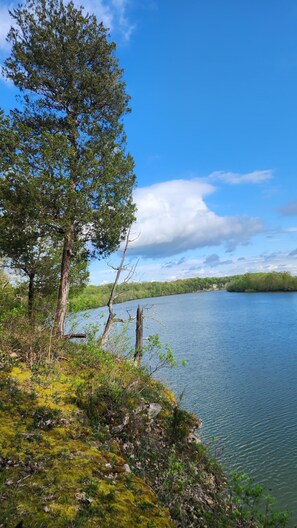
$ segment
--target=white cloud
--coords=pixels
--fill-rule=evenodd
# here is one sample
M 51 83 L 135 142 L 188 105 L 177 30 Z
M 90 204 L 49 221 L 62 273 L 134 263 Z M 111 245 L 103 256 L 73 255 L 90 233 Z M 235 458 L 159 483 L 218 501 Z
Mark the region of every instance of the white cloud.
M 130 38 L 135 26 L 130 20 L 127 13 L 128 0 L 74 0 L 75 5 L 78 7 L 83 6 L 87 12 L 95 14 L 99 21 L 102 21 L 105 27 L 109 28 L 113 32 L 120 32 L 124 39 L 124 40 L 128 41 Z M 13 25 L 13 21 L 9 15 L 9 11 L 18 6 L 18 2 L 3 3 L 0 7 L 0 18 L 1 22 L 0 27 L 0 49 L 5 51 L 9 49 L 9 45 L 6 41 L 6 37 L 11 25 Z
M 131 23 L 127 15 L 127 8 L 128 0 L 112 0 L 113 11 L 114 15 L 115 21 L 118 20 L 118 25 L 126 41 L 130 40 L 132 34 L 135 28 L 135 24 Z
M 105 26 L 111 30 L 111 32 L 118 31 L 122 34 L 124 40 L 128 41 L 135 28 L 135 26 L 130 20 L 127 14 L 128 0 L 86 0 L 82 2 L 79 0 L 75 0 L 75 4 L 78 6 L 83 5 L 88 12 L 95 14 L 99 21 L 103 22 Z
M 85 7 L 85 11 L 91 14 L 95 14 L 98 20 L 103 22 L 104 26 L 110 29 L 113 29 L 113 12 L 109 5 L 101 0 L 85 0 L 81 1 L 75 0 L 74 1 L 75 6 L 79 8 L 81 6 Z
M 286 233 L 296 233 L 297 231 L 297 227 L 293 227 L 289 228 L 283 229 L 283 232 Z
M 233 249 L 236 245 L 248 243 L 250 237 L 264 229 L 260 219 L 242 216 L 230 217 L 218 216 L 207 207 L 203 198 L 216 190 L 212 185 L 194 179 L 192 180 L 173 180 L 152 185 L 148 187 L 136 189 L 134 197 L 138 209 L 137 216 L 137 221 L 132 231 L 140 235 L 130 247 L 130 252 L 148 257 L 154 258 L 163 256 L 168 257 L 194 248 L 219 245 L 224 242 L 229 249 Z
M 6 50 L 9 49 L 9 45 L 6 41 L 6 38 L 11 25 L 12 25 L 12 19 L 9 13 L 9 9 L 10 10 L 14 7 L 16 7 L 16 4 L 8 3 L 10 4 L 5 4 L 0 6 L 0 18 L 1 22 L 0 27 L 0 49 Z
M 214 181 L 221 181 L 228 184 L 232 185 L 247 184 L 255 184 L 262 183 L 269 180 L 273 177 L 273 170 L 263 170 L 261 171 L 254 171 L 249 173 L 243 174 L 236 173 L 232 172 L 228 172 L 218 171 L 214 172 L 209 176 L 209 180 Z
M 254 255 L 226 260 L 224 260 L 224 254 L 215 259 L 214 256 L 213 257 L 213 264 L 207 263 L 208 257 L 205 260 L 197 258 L 192 258 L 185 260 L 183 264 L 170 267 L 170 270 L 159 265 L 159 269 L 151 269 L 151 265 L 146 266 L 146 261 L 141 262 L 143 277 L 149 281 L 152 277 L 156 280 L 173 280 L 194 277 L 227 276 L 247 273 L 252 272 L 287 271 L 294 275 L 297 275 L 297 249 L 290 252 L 278 252 L 270 254 Z M 217 263 L 213 266 L 215 260 Z

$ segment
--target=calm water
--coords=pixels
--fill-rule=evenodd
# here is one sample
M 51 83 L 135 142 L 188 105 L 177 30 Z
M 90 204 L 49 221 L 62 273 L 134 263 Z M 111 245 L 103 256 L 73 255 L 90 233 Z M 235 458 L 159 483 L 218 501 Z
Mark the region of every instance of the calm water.
M 182 404 L 201 418 L 204 424 L 199 434 L 205 443 L 216 437 L 212 449 L 227 468 L 235 468 L 250 473 L 257 481 L 267 485 L 278 501 L 279 509 L 291 511 L 292 526 L 297 526 L 297 293 L 280 293 L 250 294 L 230 293 L 221 291 L 191 294 L 142 300 L 138 304 L 153 306 L 147 313 L 145 334 L 158 333 L 162 341 L 170 344 L 177 359 L 187 359 L 187 366 L 161 372 L 159 376 L 171 386 L 177 396 L 185 389 Z M 117 307 L 117 314 L 122 314 L 128 308 L 135 312 L 139 301 L 131 301 Z M 89 323 L 98 320 L 100 309 L 89 311 Z

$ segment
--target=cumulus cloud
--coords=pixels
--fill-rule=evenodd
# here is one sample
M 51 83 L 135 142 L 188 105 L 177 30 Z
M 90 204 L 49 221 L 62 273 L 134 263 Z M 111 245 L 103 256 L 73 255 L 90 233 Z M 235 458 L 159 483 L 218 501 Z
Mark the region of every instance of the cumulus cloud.
M 225 172 L 217 171 L 212 173 L 209 177 L 210 180 L 216 181 L 220 181 L 231 185 L 250 184 L 257 184 L 265 182 L 273 178 L 273 170 L 258 170 L 249 173 L 243 174 L 236 173 L 232 172 Z
M 192 180 L 173 180 L 136 189 L 134 198 L 137 206 L 137 221 L 134 227 L 134 232 L 140 235 L 130 247 L 130 252 L 147 257 L 169 257 L 191 249 L 219 245 L 224 242 L 229 249 L 239 244 L 246 244 L 253 235 L 263 230 L 262 222 L 257 218 L 241 216 L 231 217 L 219 216 L 209 209 L 204 201 L 204 197 L 215 191 L 215 187 L 207 183 L 192 178 Z
M 280 209 L 281 214 L 282 214 L 285 216 L 297 216 L 297 200 L 294 201 L 289 203 L 285 205 L 281 208 Z

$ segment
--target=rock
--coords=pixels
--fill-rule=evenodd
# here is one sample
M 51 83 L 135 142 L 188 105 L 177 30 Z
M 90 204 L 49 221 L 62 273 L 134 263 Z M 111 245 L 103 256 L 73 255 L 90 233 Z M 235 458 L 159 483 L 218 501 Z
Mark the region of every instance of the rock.
M 201 444 L 201 440 L 200 439 L 196 434 L 192 432 L 192 433 L 189 434 L 188 438 L 188 442 L 190 443 L 197 444 Z
M 136 415 L 141 413 L 142 412 L 147 408 L 147 404 L 143 402 L 141 402 L 139 406 L 134 410 L 134 412 Z
M 125 468 L 126 473 L 131 473 L 131 469 L 129 465 L 127 463 L 123 465 L 124 470 Z
M 115 434 L 122 432 L 122 431 L 127 424 L 128 424 L 130 419 L 129 415 L 126 415 L 124 418 L 123 423 L 117 426 L 112 427 L 112 433 L 117 433 Z
M 117 434 L 123 431 L 124 427 L 125 427 L 124 424 L 120 424 L 120 425 L 112 427 L 112 430 L 111 428 L 112 433 Z
M 157 403 L 153 403 L 149 405 L 148 411 L 148 415 L 149 419 L 153 419 L 159 414 L 162 409 L 161 405 Z

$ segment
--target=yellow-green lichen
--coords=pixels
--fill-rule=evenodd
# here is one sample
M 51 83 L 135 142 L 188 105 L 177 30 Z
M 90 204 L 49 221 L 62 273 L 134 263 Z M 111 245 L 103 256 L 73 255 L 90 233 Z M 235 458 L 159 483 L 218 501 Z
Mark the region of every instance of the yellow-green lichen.
M 127 472 L 124 459 L 118 456 L 119 450 L 118 444 L 113 440 L 108 453 L 107 445 L 101 446 L 85 415 L 75 404 L 75 388 L 83 381 L 77 373 L 73 377 L 59 365 L 53 373 L 44 373 L 34 374 L 22 364 L 11 369 L 10 373 L 0 373 L 0 453 L 3 469 L 0 481 L 0 518 L 3 525 L 8 528 L 14 528 L 18 522 L 23 521 L 24 528 L 39 528 L 44 525 L 48 528 L 80 527 L 123 528 L 168 528 L 172 525 L 167 510 L 159 505 L 153 493 L 142 480 Z

